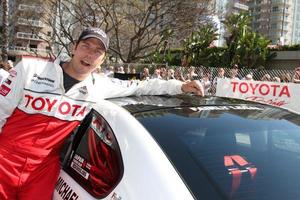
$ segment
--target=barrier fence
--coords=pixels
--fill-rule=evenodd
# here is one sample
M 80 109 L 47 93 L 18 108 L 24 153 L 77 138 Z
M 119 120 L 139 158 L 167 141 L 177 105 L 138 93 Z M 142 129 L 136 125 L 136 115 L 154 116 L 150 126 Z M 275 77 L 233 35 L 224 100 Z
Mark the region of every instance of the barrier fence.
M 163 79 L 168 79 L 173 78 L 168 76 L 168 71 L 177 79 L 180 77 L 185 80 L 192 80 L 190 79 L 198 80 L 202 80 L 205 76 L 212 82 L 218 74 L 218 70 L 221 68 L 199 67 L 188 67 L 168 66 L 164 64 L 145 64 L 129 63 L 127 64 L 121 64 L 107 65 L 102 68 L 103 72 L 109 68 L 113 69 L 117 73 L 123 73 L 127 74 L 132 73 L 140 73 L 143 78 L 144 69 L 147 68 L 149 72 L 149 78 L 155 77 L 155 70 L 159 68 L 159 72 Z M 291 82 L 293 76 L 295 72 L 294 70 L 282 69 L 271 70 L 263 69 L 248 69 L 244 68 L 240 69 L 228 68 L 223 68 L 225 77 L 231 78 L 236 75 L 240 79 L 248 79 L 260 81 L 288 82 Z
M 261 81 L 261 80 L 265 81 L 284 82 L 291 82 L 294 74 L 294 70 L 283 70 L 285 69 L 277 70 L 255 69 L 237 69 L 236 72 L 239 79 L 246 79 L 247 77 L 253 80 Z M 218 75 L 218 70 L 221 68 L 195 67 L 195 73 L 197 74 L 196 78 L 201 79 L 204 77 L 202 76 L 208 75 L 211 81 L 212 80 Z M 233 73 L 234 69 L 230 68 L 223 68 L 224 70 L 224 76 L 230 78 L 232 77 L 234 72 Z M 189 73 L 189 68 L 183 68 L 182 71 L 184 76 L 187 76 Z

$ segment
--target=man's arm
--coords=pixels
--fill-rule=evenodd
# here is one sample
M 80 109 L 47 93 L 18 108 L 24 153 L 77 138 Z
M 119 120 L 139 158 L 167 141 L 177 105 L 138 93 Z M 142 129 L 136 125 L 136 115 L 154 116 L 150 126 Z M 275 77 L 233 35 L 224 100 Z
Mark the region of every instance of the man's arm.
M 111 79 L 103 78 L 100 80 L 96 80 L 97 84 L 96 88 L 99 89 L 99 94 L 104 98 L 109 98 L 129 96 L 136 95 L 160 95 L 167 94 L 171 95 L 180 94 L 184 92 L 192 92 L 198 95 L 204 96 L 204 90 L 202 84 L 198 81 L 183 82 L 176 80 L 167 80 L 169 81 L 158 79 L 152 79 L 145 81 L 140 81 L 136 80 L 130 81 L 124 81 L 117 79 Z
M 294 75 L 293 78 L 293 82 L 296 83 L 300 83 L 300 79 L 298 78 L 299 76 Z
M 1 132 L 2 126 L 5 124 L 6 120 L 12 113 L 17 106 L 20 100 L 21 100 L 22 92 L 24 87 L 24 83 L 23 78 L 24 75 L 22 63 L 21 61 L 20 63 L 10 70 L 10 73 L 8 77 L 3 81 L 1 86 L 0 87 L 0 134 Z

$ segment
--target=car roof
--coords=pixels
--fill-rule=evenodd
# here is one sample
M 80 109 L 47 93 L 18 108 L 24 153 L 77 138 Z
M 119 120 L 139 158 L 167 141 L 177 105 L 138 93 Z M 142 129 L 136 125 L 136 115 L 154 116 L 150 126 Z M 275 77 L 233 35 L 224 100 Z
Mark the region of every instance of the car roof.
M 181 94 L 179 95 L 154 95 L 122 97 L 109 99 L 112 102 L 122 107 L 128 111 L 134 116 L 137 117 L 146 113 L 167 109 L 189 108 L 190 111 L 182 110 L 177 112 L 178 115 L 188 115 L 188 117 L 200 117 L 202 111 L 213 111 L 218 111 L 222 113 L 228 112 L 236 114 L 240 116 L 250 117 L 252 119 L 283 119 L 291 122 L 296 124 L 300 124 L 300 119 L 299 115 L 287 110 L 282 108 L 260 103 L 237 99 L 222 97 L 211 96 L 201 97 L 193 95 L 187 94 Z
M 246 197 L 250 199 L 281 199 L 285 197 L 290 199 L 299 194 L 298 189 L 294 189 L 288 179 L 294 177 L 299 178 L 297 170 L 291 170 L 295 163 L 294 154 L 300 152 L 300 144 L 298 149 L 300 116 L 283 109 L 267 105 L 235 99 L 215 97 L 201 97 L 190 95 L 177 95 L 175 96 L 142 96 L 112 99 L 111 101 L 128 110 L 148 131 L 161 147 L 180 174 L 196 198 L 205 197 L 204 199 L 242 199 Z M 258 179 L 251 181 L 249 169 L 238 166 L 238 169 L 243 171 L 243 178 L 238 192 L 230 190 L 232 175 L 224 160 L 235 156 L 251 164 L 250 169 L 258 171 Z M 291 189 L 285 192 L 273 189 L 287 184 Z M 289 167 L 279 176 L 277 172 L 285 166 Z M 253 187 L 261 187 L 265 189 L 253 193 Z M 273 184 L 267 184 L 270 179 L 274 179 Z M 235 192 L 235 196 L 231 197 L 231 192 Z M 286 163 L 282 166 L 281 159 Z M 211 194 L 218 195 L 212 198 Z M 216 192 L 207 192 L 212 190 Z
M 262 108 L 270 106 L 257 103 L 236 99 L 210 96 L 206 97 L 200 97 L 192 95 L 177 95 L 173 96 L 167 95 L 161 95 L 159 96 L 137 96 L 123 97 L 110 99 L 108 100 L 112 102 L 123 107 L 131 113 L 136 113 L 148 111 L 158 109 L 170 108 L 175 107 L 188 107 L 209 106 L 228 106 L 241 105 L 258 106 Z
M 201 97 L 193 95 L 185 94 L 177 95 L 169 96 L 171 95 L 152 96 L 154 95 L 146 96 L 136 96 L 113 98 L 108 100 L 120 106 L 121 106 L 135 116 L 146 112 L 158 110 L 182 108 L 191 108 L 194 112 L 196 108 L 198 112 L 199 111 L 220 110 L 220 112 L 230 110 L 235 113 L 239 115 L 253 115 L 253 113 L 262 113 L 258 117 L 266 119 L 266 118 L 279 119 L 285 119 L 293 122 L 300 123 L 298 115 L 291 112 L 287 110 L 282 108 L 260 103 L 237 99 L 223 97 L 209 96 L 205 97 Z M 263 110 L 263 112 L 259 112 L 259 110 Z

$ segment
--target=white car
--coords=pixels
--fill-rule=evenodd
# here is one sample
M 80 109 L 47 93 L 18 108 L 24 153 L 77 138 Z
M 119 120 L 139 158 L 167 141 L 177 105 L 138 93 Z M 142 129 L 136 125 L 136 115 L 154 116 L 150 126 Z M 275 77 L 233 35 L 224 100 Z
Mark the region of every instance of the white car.
M 186 95 L 172 96 L 144 96 L 113 99 L 99 103 L 85 119 L 74 133 L 70 144 L 64 153 L 61 172 L 56 187 L 53 199 L 77 199 L 90 200 L 94 199 L 117 200 L 190 200 L 194 199 L 215 200 L 223 199 L 272 200 L 295 200 L 300 198 L 300 158 L 300 116 L 284 110 L 264 105 L 242 101 L 213 97 L 203 98 Z

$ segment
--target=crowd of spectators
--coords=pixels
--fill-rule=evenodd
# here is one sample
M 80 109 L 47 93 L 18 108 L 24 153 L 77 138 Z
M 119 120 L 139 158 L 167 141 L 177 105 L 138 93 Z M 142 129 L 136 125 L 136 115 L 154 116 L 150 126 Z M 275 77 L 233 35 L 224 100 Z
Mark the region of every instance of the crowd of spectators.
M 231 68 L 217 68 L 217 72 L 213 74 L 211 69 L 203 67 L 192 67 L 194 66 L 186 67 L 170 67 L 168 68 L 164 66 L 152 68 L 147 67 L 139 68 L 141 70 L 136 70 L 136 68 L 128 66 L 126 67 L 121 66 L 117 67 L 109 66 L 100 72 L 109 77 L 116 77 L 115 74 L 137 74 L 138 79 L 145 80 L 156 78 L 166 80 L 175 79 L 183 81 L 199 80 L 204 86 L 206 94 L 214 94 L 216 90 L 217 80 L 219 78 L 228 78 L 232 79 L 241 80 L 254 81 L 252 80 L 260 81 L 287 82 L 300 83 L 300 66 L 295 68 L 293 75 L 283 72 L 277 76 L 273 76 L 269 73 L 262 74 L 254 78 L 254 74 L 250 70 L 248 73 L 242 72 L 244 73 L 239 72 L 241 71 L 237 65 L 235 65 Z
M 281 74 L 277 76 L 273 76 L 273 77 L 269 74 L 268 73 L 264 74 L 264 75 L 261 79 L 261 81 L 266 81 L 281 82 L 286 83 L 290 82 L 295 83 L 300 83 L 300 66 L 298 67 L 296 67 L 294 71 L 292 77 L 290 73 L 281 73 Z

